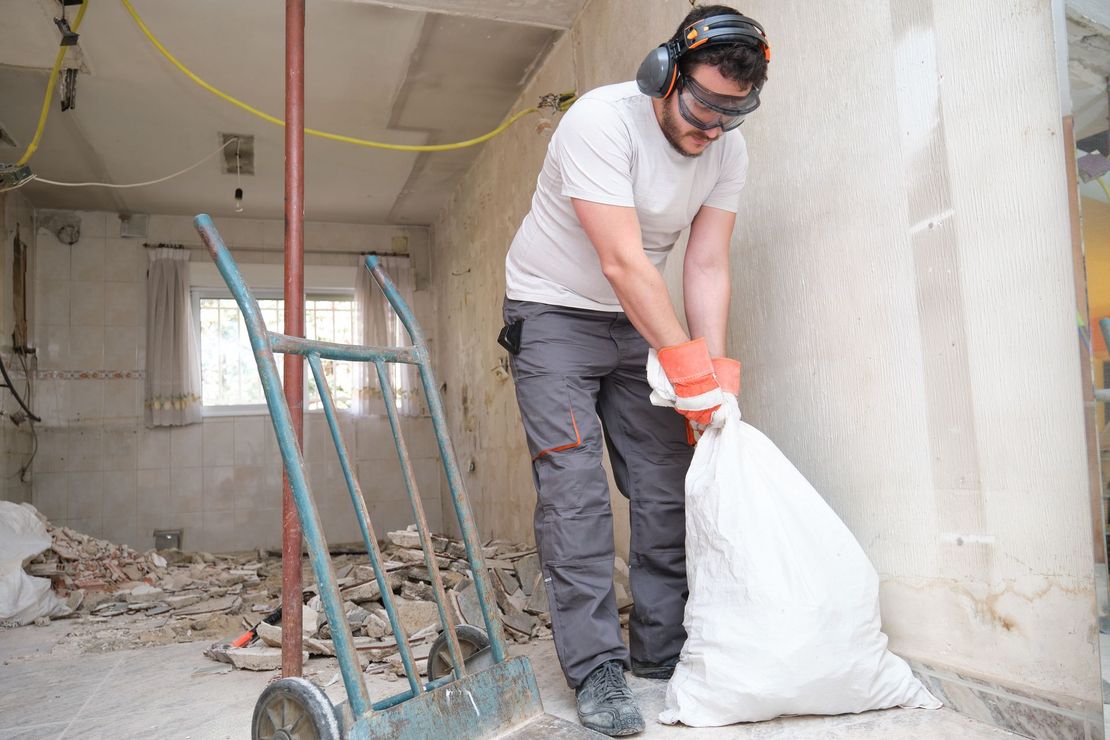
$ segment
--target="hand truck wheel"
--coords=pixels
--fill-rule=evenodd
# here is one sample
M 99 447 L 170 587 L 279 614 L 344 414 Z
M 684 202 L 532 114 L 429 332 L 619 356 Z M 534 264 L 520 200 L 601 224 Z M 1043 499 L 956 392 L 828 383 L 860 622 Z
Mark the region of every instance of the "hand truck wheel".
M 476 672 L 493 664 L 489 648 L 490 642 L 485 630 L 466 624 L 458 624 L 456 630 L 460 650 L 468 673 Z M 428 659 L 428 677 L 429 681 L 451 674 L 453 670 L 449 646 L 446 633 L 441 633 L 433 643 Z
M 252 740 L 341 740 L 340 724 L 335 709 L 322 690 L 303 678 L 283 678 L 271 684 L 262 692 L 255 706 L 252 722 Z

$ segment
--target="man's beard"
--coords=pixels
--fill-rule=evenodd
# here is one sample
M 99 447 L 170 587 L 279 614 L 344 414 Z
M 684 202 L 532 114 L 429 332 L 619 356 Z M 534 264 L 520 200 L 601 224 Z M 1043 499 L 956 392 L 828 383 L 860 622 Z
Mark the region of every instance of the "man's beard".
M 666 139 L 673 149 L 681 155 L 688 158 L 695 158 L 700 156 L 704 151 L 692 153 L 683 149 L 680 144 L 683 135 L 678 122 L 673 112 L 672 107 L 664 101 L 662 112 L 661 130 Z

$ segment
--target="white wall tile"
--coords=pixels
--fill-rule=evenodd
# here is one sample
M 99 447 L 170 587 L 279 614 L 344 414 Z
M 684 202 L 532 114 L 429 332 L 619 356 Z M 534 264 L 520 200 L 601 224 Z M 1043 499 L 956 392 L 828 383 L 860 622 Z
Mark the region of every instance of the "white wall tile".
M 116 520 L 120 521 L 134 518 L 137 506 L 138 472 L 133 470 L 111 470 L 103 473 L 103 512 L 106 525 L 108 521 Z
M 105 311 L 105 294 L 103 282 L 77 281 L 70 281 L 70 304 L 71 326 L 103 326 Z
M 140 341 L 141 329 L 137 326 L 115 326 L 104 332 L 104 342 L 103 369 L 112 370 L 135 370 L 140 369 L 137 360 L 137 349 Z
M 37 321 L 48 324 L 69 325 L 71 320 L 70 299 L 70 282 L 66 280 L 36 280 L 35 285 L 37 316 Z
M 138 470 L 137 475 L 137 504 L 136 511 L 139 516 L 144 516 L 150 514 L 157 514 L 170 511 L 172 502 L 170 470 L 166 469 L 157 469 L 155 470 Z
M 51 234 L 44 229 L 39 229 L 36 236 L 35 248 L 36 258 L 36 275 L 40 280 L 51 281 L 67 281 L 70 277 L 71 253 L 71 247 L 60 242 Z
M 69 343 L 70 327 L 66 324 L 40 324 L 35 326 L 34 339 L 39 370 L 54 370 L 69 369 Z
M 397 460 L 397 454 L 393 436 L 387 417 L 361 417 L 356 423 L 356 434 L 357 442 L 355 446 L 357 458 L 361 460 Z
M 97 472 L 83 472 L 81 473 L 69 473 L 68 491 L 69 499 L 67 506 L 67 518 L 74 519 L 84 519 L 97 522 L 98 526 L 103 514 L 103 500 L 104 494 L 102 474 Z
M 201 513 L 203 506 L 203 496 L 204 468 L 190 468 L 182 470 L 174 471 L 171 475 L 171 484 L 172 506 L 174 512 L 183 513 Z
M 102 239 L 107 236 L 107 231 L 108 213 L 103 211 L 80 211 L 81 229 L 81 239 L 78 243 L 82 242 L 87 238 L 95 239 L 97 238 Z
M 102 469 L 116 471 L 131 471 L 133 475 L 138 466 L 138 453 L 140 434 L 139 428 L 133 427 L 106 427 L 103 432 L 103 454 Z M 109 381 L 109 385 L 125 383 L 129 381 Z
M 152 538 L 148 535 L 144 538 L 139 527 L 138 519 L 133 516 L 120 517 L 116 516 L 110 516 L 105 514 L 102 525 L 102 537 L 113 543 L 124 544 L 140 550 L 149 548 L 153 546 Z
M 141 389 L 143 381 L 125 378 L 104 380 L 104 419 L 130 419 L 137 420 L 142 416 L 140 403 Z
M 140 431 L 137 466 L 138 470 L 171 468 L 171 430 L 164 428 L 151 429 L 145 427 Z
M 277 457 L 276 448 L 276 441 L 270 420 L 261 416 L 239 417 L 234 420 L 235 428 L 235 465 L 241 466 L 260 465 L 274 461 Z
M 244 549 L 257 546 L 276 546 L 280 544 L 282 535 L 281 518 L 281 506 L 277 508 L 238 510 L 234 513 L 234 517 L 237 533 L 234 543 L 234 549 Z
M 67 517 L 69 482 L 68 474 L 63 472 L 35 472 L 33 480 L 32 504 L 45 516 L 53 522 L 63 520 Z
M 57 428 L 64 422 L 64 401 L 65 381 L 43 379 L 36 382 L 34 390 L 33 409 L 37 415 L 41 417 L 44 423 L 51 426 L 40 428 L 40 432 L 52 427 Z
M 75 379 L 63 381 L 66 385 L 65 396 L 67 406 L 65 410 L 70 420 L 78 422 L 100 421 L 104 415 L 104 386 L 107 381 L 96 379 Z
M 204 467 L 223 466 L 233 466 L 235 462 L 235 421 L 231 419 L 207 419 L 202 423 L 203 433 L 203 463 Z
M 204 476 L 203 485 L 203 498 L 202 507 L 205 514 L 234 511 L 235 505 L 236 489 L 235 467 L 209 467 L 203 469 Z
M 262 466 L 237 466 L 234 470 L 234 484 L 235 488 L 234 505 L 235 510 L 262 508 L 268 508 L 281 505 L 281 483 L 280 478 L 275 480 L 270 468 Z
M 104 239 L 87 238 L 83 235 L 81 240 L 71 248 L 71 258 L 70 279 L 74 281 L 100 282 L 104 280 L 104 264 L 105 254 Z
M 104 326 L 90 325 L 70 327 L 69 352 L 68 362 L 70 370 L 104 370 L 105 334 Z
M 171 431 L 171 468 L 200 467 L 203 461 L 203 437 L 201 424 L 193 424 L 187 426 L 173 427 Z
M 141 243 L 135 240 L 118 238 L 107 238 L 105 245 L 104 272 L 105 280 L 132 282 L 136 281 L 138 276 L 137 263 L 141 264 L 145 271 L 145 264 L 140 263 L 140 258 L 145 256 Z
M 67 471 L 72 472 L 87 472 L 100 471 L 104 469 L 103 444 L 103 431 L 99 428 L 79 428 L 71 430 L 69 442 L 69 455 L 67 459 Z
M 107 327 L 138 327 L 145 319 L 139 305 L 139 285 L 133 282 L 107 282 L 105 286 L 105 307 L 104 322 Z

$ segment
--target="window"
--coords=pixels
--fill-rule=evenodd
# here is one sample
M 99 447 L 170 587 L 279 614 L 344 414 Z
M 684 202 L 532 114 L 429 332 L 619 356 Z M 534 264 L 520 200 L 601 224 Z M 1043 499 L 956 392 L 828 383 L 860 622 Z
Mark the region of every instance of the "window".
M 239 413 L 265 410 L 265 401 L 257 368 L 242 315 L 235 301 L 226 291 L 201 289 L 194 291 L 194 313 L 197 321 L 200 350 L 203 405 L 207 411 L 219 413 Z M 305 299 L 305 332 L 308 338 L 346 344 L 355 343 L 355 301 L 350 293 L 310 294 Z M 355 388 L 355 373 L 353 363 L 322 360 L 322 366 L 337 409 L 350 409 Z M 284 324 L 284 299 L 273 294 L 259 292 L 256 296 L 266 327 L 272 331 L 282 331 Z M 305 365 L 306 407 L 309 411 L 323 408 L 310 368 Z M 279 376 L 284 372 L 282 355 L 278 354 L 276 358 Z

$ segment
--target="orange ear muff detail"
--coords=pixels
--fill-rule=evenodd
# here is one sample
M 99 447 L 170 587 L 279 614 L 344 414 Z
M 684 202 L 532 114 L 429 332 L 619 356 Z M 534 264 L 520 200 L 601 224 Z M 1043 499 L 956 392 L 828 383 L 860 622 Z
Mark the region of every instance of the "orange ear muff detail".
M 692 50 L 706 43 L 710 40 L 708 37 L 705 37 L 700 40 L 693 43 L 688 46 L 688 50 Z
M 691 29 L 689 33 L 685 36 L 688 40 L 692 40 L 698 36 L 698 31 L 695 29 Z
M 771 51 L 769 45 L 764 44 L 764 49 L 765 55 L 765 59 L 768 63 L 771 59 Z
M 672 77 L 669 85 L 663 97 L 664 99 L 668 98 L 674 89 L 676 83 L 678 71 L 678 66 L 676 62 L 673 68 Z

